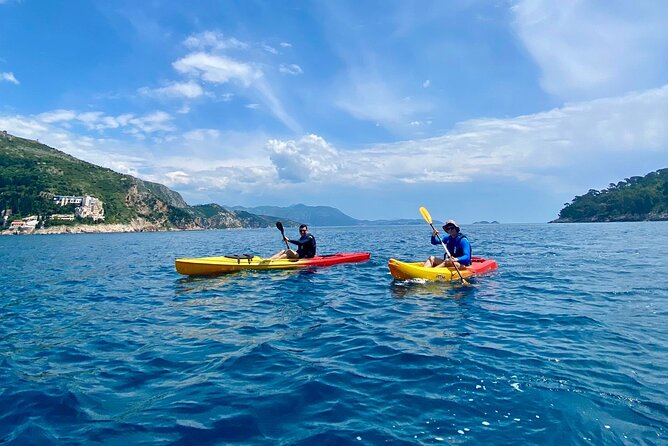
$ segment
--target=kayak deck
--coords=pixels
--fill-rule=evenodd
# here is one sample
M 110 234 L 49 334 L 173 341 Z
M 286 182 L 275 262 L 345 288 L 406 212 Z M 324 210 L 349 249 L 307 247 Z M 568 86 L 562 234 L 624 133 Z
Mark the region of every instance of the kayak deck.
M 371 254 L 367 252 L 358 252 L 354 253 L 339 253 L 328 255 L 324 255 L 301 259 L 286 259 L 274 260 L 248 254 L 241 255 L 195 258 L 180 258 L 175 260 L 176 271 L 184 275 L 209 275 L 227 273 L 246 270 L 276 270 L 295 269 L 333 265 L 343 263 L 363 262 L 369 260 Z
M 459 275 L 454 267 L 436 267 L 434 268 L 424 267 L 424 262 L 404 262 L 391 258 L 388 263 L 388 267 L 392 276 L 396 279 L 402 280 L 417 279 L 436 280 L 445 281 L 460 280 Z M 478 257 L 473 257 L 471 265 L 465 269 L 460 268 L 461 275 L 465 279 L 475 275 L 494 270 L 498 268 L 497 261 Z

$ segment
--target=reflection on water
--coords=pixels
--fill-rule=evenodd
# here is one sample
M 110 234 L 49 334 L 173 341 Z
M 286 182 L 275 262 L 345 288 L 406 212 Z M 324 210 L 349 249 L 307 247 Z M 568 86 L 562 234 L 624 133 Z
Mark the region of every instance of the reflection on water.
M 420 279 L 404 280 L 405 281 L 393 280 L 390 284 L 390 292 L 392 297 L 400 299 L 403 298 L 444 298 L 465 299 L 473 296 L 478 285 L 472 280 L 468 280 L 469 284 L 463 284 L 458 281 L 445 282 L 441 281 L 431 281 Z
M 311 270 L 273 270 L 271 271 L 243 271 L 204 276 L 193 276 L 181 277 L 175 280 L 175 294 L 180 294 L 205 291 L 210 290 L 220 290 L 228 287 L 248 285 L 250 283 L 254 283 L 259 280 L 281 281 L 286 280 L 293 276 L 298 275 L 307 278 L 316 272 Z

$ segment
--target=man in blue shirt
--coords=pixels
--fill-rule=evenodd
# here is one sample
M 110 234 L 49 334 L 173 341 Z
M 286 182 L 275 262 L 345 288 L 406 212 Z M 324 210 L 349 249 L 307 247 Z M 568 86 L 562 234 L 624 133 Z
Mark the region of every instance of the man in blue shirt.
M 448 259 L 431 256 L 424 263 L 424 267 L 444 267 L 453 266 L 453 262 L 459 269 L 463 269 L 471 265 L 472 251 L 470 243 L 466 236 L 460 232 L 460 229 L 454 220 L 448 220 L 442 229 L 449 235 L 442 239 L 452 257 Z M 431 237 L 431 243 L 434 245 L 441 245 L 441 240 L 438 231 L 434 230 Z

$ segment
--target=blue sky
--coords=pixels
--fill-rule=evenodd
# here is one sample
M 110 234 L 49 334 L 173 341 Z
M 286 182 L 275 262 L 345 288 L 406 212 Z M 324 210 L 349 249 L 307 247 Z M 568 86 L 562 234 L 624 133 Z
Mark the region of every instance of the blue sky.
M 0 130 L 42 142 L 87 161 L 171 187 L 190 204 L 215 202 L 224 205 L 329 205 L 360 219 L 420 218 L 418 208 L 426 205 L 434 218 L 460 221 L 543 222 L 556 218 L 563 204 L 593 188 L 600 189 L 625 178 L 668 167 L 668 1 L 565 0 L 338 1 L 94 1 L 0 0 Z

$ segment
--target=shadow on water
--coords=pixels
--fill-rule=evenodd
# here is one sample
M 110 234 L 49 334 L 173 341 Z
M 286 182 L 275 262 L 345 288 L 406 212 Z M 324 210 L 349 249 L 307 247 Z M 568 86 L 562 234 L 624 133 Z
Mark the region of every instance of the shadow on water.
M 393 280 L 390 285 L 390 290 L 392 297 L 399 299 L 412 298 L 451 298 L 460 301 L 474 296 L 477 288 L 474 282 L 470 281 L 468 285 L 457 282 L 427 281 L 417 279 L 413 280 Z
M 309 279 L 318 273 L 317 269 L 291 269 L 289 270 L 255 271 L 246 271 L 225 273 L 209 275 L 180 277 L 174 281 L 175 285 L 175 294 L 180 294 L 221 289 L 225 287 L 238 285 L 239 286 L 251 285 L 255 284 L 259 281 L 281 281 L 296 277 L 302 279 Z

